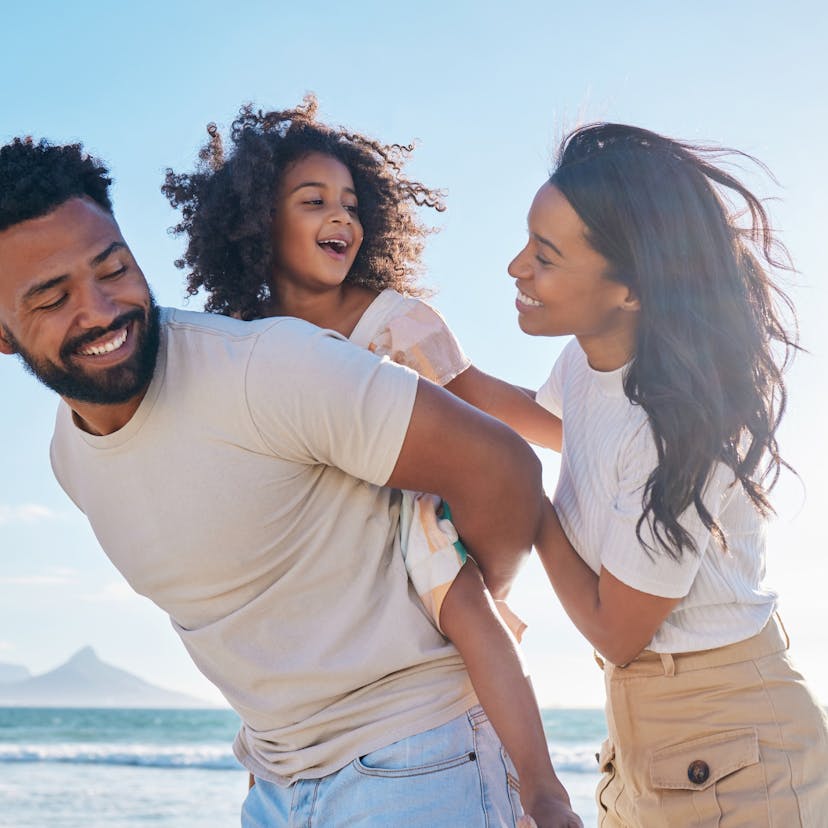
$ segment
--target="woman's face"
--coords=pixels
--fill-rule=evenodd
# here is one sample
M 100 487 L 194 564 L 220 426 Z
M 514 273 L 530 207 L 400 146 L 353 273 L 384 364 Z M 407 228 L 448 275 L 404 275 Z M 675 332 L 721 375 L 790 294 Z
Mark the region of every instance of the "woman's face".
M 509 265 L 508 272 L 515 279 L 518 292 L 516 303 L 519 326 L 527 334 L 541 336 L 575 335 L 589 356 L 591 346 L 600 344 L 600 351 L 625 351 L 620 366 L 631 357 L 637 319 L 638 300 L 628 287 L 609 278 L 610 266 L 606 259 L 592 248 L 587 239 L 587 228 L 560 190 L 547 181 L 538 191 L 528 213 L 528 243 Z

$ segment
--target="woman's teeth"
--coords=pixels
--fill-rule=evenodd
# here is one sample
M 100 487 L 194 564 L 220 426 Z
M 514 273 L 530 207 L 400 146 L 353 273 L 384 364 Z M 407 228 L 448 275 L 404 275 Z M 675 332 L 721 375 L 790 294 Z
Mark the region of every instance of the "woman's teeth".
M 108 342 L 101 344 L 92 345 L 85 348 L 81 349 L 80 353 L 88 356 L 97 355 L 101 355 L 112 352 L 120 348 L 125 342 L 127 338 L 127 328 L 123 328 L 121 332 Z
M 542 307 L 543 303 L 528 296 L 519 290 L 518 291 L 518 298 L 521 303 L 522 304 L 535 307 Z

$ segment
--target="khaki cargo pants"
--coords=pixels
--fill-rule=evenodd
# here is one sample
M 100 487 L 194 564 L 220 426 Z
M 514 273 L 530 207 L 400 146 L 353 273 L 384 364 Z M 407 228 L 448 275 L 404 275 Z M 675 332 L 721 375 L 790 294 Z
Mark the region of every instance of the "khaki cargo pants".
M 781 622 L 773 618 L 758 636 L 729 646 L 701 652 L 670 655 L 647 651 L 624 668 L 601 662 L 605 675 L 609 737 L 602 747 L 599 761 L 603 775 L 596 794 L 601 828 L 828 828 L 828 719 L 787 657 L 788 639 Z

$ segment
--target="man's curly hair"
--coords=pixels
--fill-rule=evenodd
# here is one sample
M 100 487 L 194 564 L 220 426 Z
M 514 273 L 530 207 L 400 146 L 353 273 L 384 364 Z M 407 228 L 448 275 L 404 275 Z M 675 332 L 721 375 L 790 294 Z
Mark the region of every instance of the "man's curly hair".
M 56 146 L 43 139 L 36 143 L 30 137 L 22 138 L 18 137 L 0 148 L 0 232 L 24 221 L 45 215 L 71 198 L 89 197 L 108 213 L 113 213 L 108 191 L 111 181 L 106 166 L 100 161 L 85 154 L 80 144 Z
M 230 130 L 231 151 L 226 154 L 218 128 L 211 122 L 207 128 L 209 140 L 199 153 L 199 163 L 193 173 L 178 174 L 168 168 L 162 190 L 174 208 L 181 209 L 182 219 L 171 231 L 189 237 L 185 255 L 175 265 L 187 270 L 187 294 L 194 296 L 203 288 L 208 294 L 205 306 L 208 311 L 252 319 L 274 310 L 270 288 L 272 255 L 271 232 L 274 206 L 284 172 L 291 164 L 315 151 L 338 159 L 349 169 L 354 181 L 365 238 L 345 281 L 377 290 L 391 288 L 416 295 L 424 292 L 416 286 L 424 238 L 431 231 L 418 220 L 416 206 L 445 210 L 441 192 L 405 178 L 401 169 L 414 146 L 385 145 L 360 134 L 317 122 L 318 102 L 311 94 L 297 108 L 267 112 L 243 105 Z

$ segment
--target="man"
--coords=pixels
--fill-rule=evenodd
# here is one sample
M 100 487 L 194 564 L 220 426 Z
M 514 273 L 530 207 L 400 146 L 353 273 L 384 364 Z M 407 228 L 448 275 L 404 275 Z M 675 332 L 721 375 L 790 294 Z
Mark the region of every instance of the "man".
M 499 745 L 478 707 L 457 652 L 433 627 L 408 582 L 399 548 L 399 488 L 436 492 L 451 503 L 455 522 L 495 596 L 505 591 L 536 533 L 542 504 L 539 465 L 530 449 L 510 430 L 410 372 L 297 319 L 279 318 L 251 322 L 158 308 L 112 214 L 106 169 L 75 145 L 63 147 L 17 140 L 0 149 L 0 352 L 17 355 L 32 373 L 61 396 L 51 452 L 53 467 L 63 488 L 88 518 L 104 550 L 134 588 L 165 610 L 200 670 L 219 687 L 244 722 L 233 749 L 258 781 L 242 816 L 247 825 L 285 825 L 299 813 L 321 825 L 512 825 L 512 802 Z

